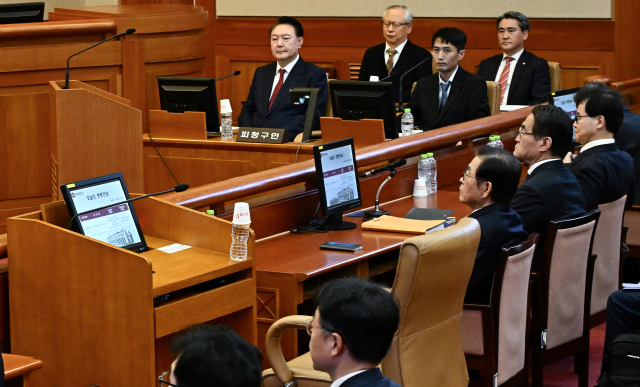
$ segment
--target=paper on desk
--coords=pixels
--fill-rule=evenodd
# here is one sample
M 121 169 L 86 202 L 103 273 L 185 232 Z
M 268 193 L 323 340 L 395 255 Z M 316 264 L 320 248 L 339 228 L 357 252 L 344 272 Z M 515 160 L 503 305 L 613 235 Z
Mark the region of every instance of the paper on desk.
M 445 220 L 433 220 L 429 221 L 401 218 L 385 215 L 364 223 L 361 226 L 363 230 L 377 231 L 396 232 L 420 235 L 444 228 L 444 224 Z
M 160 248 L 157 249 L 166 253 L 172 254 L 176 252 L 191 248 L 193 246 L 184 245 L 176 243 L 171 245 L 170 245 Z
M 640 289 L 640 283 L 622 283 L 623 289 L 635 290 Z
M 500 111 L 512 111 L 520 109 L 530 107 L 527 105 L 501 105 L 500 107 Z

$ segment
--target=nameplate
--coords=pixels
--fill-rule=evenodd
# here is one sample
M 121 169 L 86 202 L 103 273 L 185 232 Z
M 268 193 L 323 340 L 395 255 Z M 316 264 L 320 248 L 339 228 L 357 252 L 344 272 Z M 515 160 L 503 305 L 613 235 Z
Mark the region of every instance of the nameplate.
M 239 128 L 236 138 L 236 142 L 260 143 L 264 143 L 281 144 L 287 142 L 285 133 L 285 129 L 256 128 Z

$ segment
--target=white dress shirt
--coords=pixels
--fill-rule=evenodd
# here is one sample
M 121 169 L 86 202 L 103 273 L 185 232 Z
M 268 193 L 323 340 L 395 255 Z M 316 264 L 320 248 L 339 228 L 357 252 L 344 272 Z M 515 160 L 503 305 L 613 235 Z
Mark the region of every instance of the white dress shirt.
M 396 52 L 394 55 L 393 60 L 393 66 L 395 67 L 396 64 L 402 51 L 408 40 L 408 39 L 402 43 L 395 48 Z M 389 55 L 387 50 L 391 48 L 387 42 L 385 45 L 384 57 L 384 61 L 385 67 L 388 60 Z
M 615 139 L 601 139 L 599 140 L 595 140 L 590 142 L 586 144 L 580 149 L 580 153 L 581 153 L 587 150 L 596 146 L 602 145 L 613 144 L 615 143 Z
M 527 174 L 529 175 L 539 166 L 545 163 L 557 160 L 561 160 L 558 158 L 552 158 L 554 159 L 549 159 L 540 161 L 535 163 L 530 166 L 529 167 Z
M 507 88 L 506 88 L 503 100 L 502 105 L 507 105 L 508 96 L 509 94 L 509 90 L 514 72 L 516 64 L 518 61 L 524 50 L 524 48 L 517 53 L 513 55 L 507 55 L 503 53 L 503 58 L 500 66 L 496 75 L 495 82 L 499 82 L 503 71 L 506 65 L 506 60 L 504 59 L 508 56 L 514 58 L 510 63 L 510 70 L 507 82 Z
M 285 82 L 289 74 L 301 56 L 297 55 L 295 59 L 287 65 L 284 67 L 285 71 L 283 79 L 283 83 Z M 272 87 L 270 95 L 271 96 L 278 82 L 280 76 L 279 71 L 282 68 L 278 62 L 276 62 L 277 64 L 277 68 Z
M 448 81 L 449 82 L 451 82 L 447 91 L 447 99 L 450 94 L 451 90 L 452 82 L 456 74 L 459 67 L 457 64 L 456 68 L 450 77 Z M 441 100 L 442 96 L 442 88 L 440 85 L 446 83 L 442 78 L 440 74 L 439 73 L 439 101 Z
M 360 370 L 346 375 L 332 382 L 331 386 L 329 387 L 338 387 L 344 383 L 345 381 L 354 376 L 363 372 L 368 371 L 366 370 Z

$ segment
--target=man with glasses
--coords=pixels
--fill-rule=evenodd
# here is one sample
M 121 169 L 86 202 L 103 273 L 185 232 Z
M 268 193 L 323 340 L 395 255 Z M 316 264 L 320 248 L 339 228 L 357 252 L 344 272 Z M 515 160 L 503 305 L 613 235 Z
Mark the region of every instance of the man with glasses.
M 611 202 L 628 193 L 632 203 L 634 195 L 634 160 L 629 154 L 618 149 L 614 138 L 622 123 L 624 114 L 622 102 L 619 94 L 610 90 L 595 89 L 583 87 L 574 97 L 577 108 L 577 112 L 573 126 L 576 134 L 576 141 L 583 145 L 578 155 L 574 158 L 569 154 L 565 158 L 565 162 L 570 171 L 577 179 L 580 184 L 585 201 L 585 209 L 589 211 L 597 208 L 599 204 Z
M 423 77 L 431 74 L 431 55 L 427 50 L 414 44 L 408 40 L 408 35 L 412 30 L 413 15 L 411 10 L 403 5 L 392 5 L 383 12 L 382 18 L 383 36 L 387 42 L 367 49 L 362 60 L 358 81 L 369 81 L 371 76 L 376 76 L 380 80 L 392 81 L 392 87 L 395 101 L 399 102 L 399 93 L 400 77 L 410 69 L 426 59 L 426 61 L 406 75 L 402 81 L 403 96 L 402 101 L 407 102 L 410 97 L 413 83 Z
M 572 123 L 568 114 L 558 107 L 547 105 L 537 105 L 521 125 L 516 141 L 514 155 L 529 166 L 526 179 L 518 189 L 510 204 L 522 219 L 525 231 L 538 233 L 540 237 L 533 263 L 534 270 L 539 269 L 540 261 L 549 222 L 579 216 L 585 212 L 583 195 L 578 181 L 562 163 L 562 158 L 570 149 L 572 141 Z
M 262 355 L 259 349 L 248 343 L 234 331 L 227 327 L 221 325 L 213 326 L 200 324 L 187 329 L 184 335 L 177 338 L 171 343 L 171 350 L 177 356 L 171 366 L 171 371 L 163 373 L 159 378 L 160 387 L 206 387 L 210 386 L 229 387 L 261 387 Z
M 316 307 L 314 318 L 307 323 L 307 330 L 311 337 L 309 346 L 314 369 L 328 373 L 332 381 L 331 387 L 400 387 L 382 375 L 378 365 L 387 353 L 399 323 L 399 308 L 390 292 L 367 280 L 355 278 L 339 278 L 323 285 L 315 294 Z
M 460 180 L 459 201 L 466 204 L 473 210 L 469 217 L 477 220 L 480 224 L 481 236 L 472 272 L 465 296 L 465 303 L 489 303 L 493 279 L 497 265 L 497 259 L 503 247 L 521 242 L 529 235 L 523 228 L 523 224 L 519 215 L 508 204 L 515 194 L 519 183 L 521 172 L 521 163 L 509 152 L 500 148 L 482 146 L 476 151 L 476 156 L 465 170 Z

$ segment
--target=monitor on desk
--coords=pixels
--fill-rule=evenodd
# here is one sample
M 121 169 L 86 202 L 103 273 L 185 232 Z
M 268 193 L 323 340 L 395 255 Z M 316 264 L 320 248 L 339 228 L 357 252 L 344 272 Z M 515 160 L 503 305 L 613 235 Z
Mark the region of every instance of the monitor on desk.
M 572 88 L 548 93 L 547 98 L 549 104 L 554 106 L 558 106 L 568 114 L 573 121 L 577 113 L 577 107 L 574 100 L 574 97 L 580 88 Z M 575 142 L 575 131 L 571 131 L 573 132 L 573 147 L 574 147 L 579 144 Z
M 44 12 L 45 2 L 34 2 L 32 3 L 26 3 L 4 4 L 0 4 L 0 24 L 32 23 L 33 22 L 42 22 L 44 18 Z
M 216 134 L 220 132 L 220 120 L 218 110 L 218 105 L 214 78 L 174 77 L 158 77 L 158 81 L 161 109 L 173 113 L 183 113 L 187 111 L 205 112 L 206 116 L 206 129 L 209 134 Z
M 325 144 L 318 145 L 313 148 L 321 210 L 325 220 L 323 228 L 327 230 L 346 230 L 355 228 L 356 224 L 342 221 L 344 211 L 358 207 L 362 205 L 359 182 L 357 174 L 357 167 L 353 139 L 349 138 Z
M 385 137 L 391 139 L 398 138 L 398 134 L 395 105 L 391 86 L 391 82 L 342 81 L 334 81 L 329 82 L 330 97 L 334 116 L 346 120 L 375 119 L 383 119 L 384 125 Z

